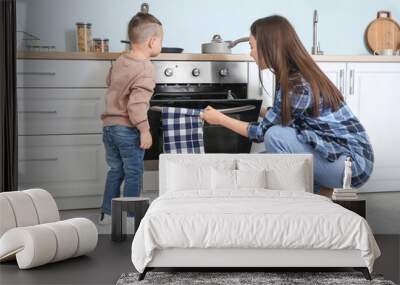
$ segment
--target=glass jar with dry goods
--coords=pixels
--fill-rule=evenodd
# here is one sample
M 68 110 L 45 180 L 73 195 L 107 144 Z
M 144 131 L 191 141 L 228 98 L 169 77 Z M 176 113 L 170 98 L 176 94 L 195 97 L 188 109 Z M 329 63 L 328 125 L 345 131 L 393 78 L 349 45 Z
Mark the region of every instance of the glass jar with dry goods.
M 105 38 L 104 40 L 103 38 L 103 52 L 109 52 L 109 39 Z
M 90 23 L 85 23 L 87 24 L 80 22 L 76 23 L 77 49 L 80 52 L 87 52 L 91 51 L 92 41 L 92 24 Z
M 87 43 L 88 51 L 92 51 L 92 25 L 91 23 L 87 23 L 86 25 L 87 37 Z
M 103 48 L 102 39 L 98 38 L 94 38 L 93 41 L 93 52 L 97 52 L 99 53 L 103 52 Z
M 100 53 L 109 52 L 109 39 L 94 38 L 93 41 L 93 52 Z

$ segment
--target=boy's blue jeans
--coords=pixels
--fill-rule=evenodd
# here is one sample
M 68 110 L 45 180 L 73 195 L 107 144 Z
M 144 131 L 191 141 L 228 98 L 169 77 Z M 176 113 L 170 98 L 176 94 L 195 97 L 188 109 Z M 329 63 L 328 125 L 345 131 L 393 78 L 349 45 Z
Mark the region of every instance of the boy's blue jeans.
M 107 175 L 105 189 L 102 206 L 102 212 L 109 215 L 111 214 L 111 204 L 112 198 L 120 197 L 120 186 L 124 180 L 124 187 L 123 196 L 128 197 L 136 197 L 140 195 L 142 189 L 144 164 L 143 160 L 144 156 L 144 150 L 140 148 L 140 133 L 138 129 L 119 125 L 114 125 L 112 126 L 107 126 L 103 128 L 103 142 L 105 147 L 106 159 L 109 168 Z
M 344 155 L 340 156 L 338 160 L 331 162 L 324 158 L 309 145 L 301 142 L 297 139 L 296 129 L 289 127 L 285 127 L 280 125 L 276 125 L 269 128 L 265 134 L 264 139 L 265 153 L 303 153 L 312 154 L 314 159 L 314 193 L 319 193 L 320 187 L 338 188 L 342 187 L 342 181 L 344 173 L 344 169 L 346 156 Z

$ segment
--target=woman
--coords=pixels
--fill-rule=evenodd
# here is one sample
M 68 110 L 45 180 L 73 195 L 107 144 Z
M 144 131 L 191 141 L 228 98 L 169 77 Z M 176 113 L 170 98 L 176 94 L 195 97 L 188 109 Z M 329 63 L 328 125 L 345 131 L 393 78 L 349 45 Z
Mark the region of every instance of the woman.
M 260 114 L 263 118 L 262 122 L 255 122 L 249 123 L 231 118 L 219 112 L 211 107 L 207 107 L 202 116 L 208 123 L 221 125 L 256 142 L 264 142 L 266 153 L 311 153 L 314 157 L 314 192 L 319 193 L 320 187 L 341 188 L 346 157 L 350 157 L 352 161 L 352 170 L 351 187 L 359 187 L 365 183 L 372 173 L 374 157 L 368 137 L 363 127 L 344 101 L 342 94 L 319 68 L 305 49 L 291 24 L 284 18 L 280 16 L 271 16 L 256 20 L 251 27 L 250 41 L 251 55 L 261 70 L 268 68 L 275 74 L 276 88 L 273 107 L 261 110 Z

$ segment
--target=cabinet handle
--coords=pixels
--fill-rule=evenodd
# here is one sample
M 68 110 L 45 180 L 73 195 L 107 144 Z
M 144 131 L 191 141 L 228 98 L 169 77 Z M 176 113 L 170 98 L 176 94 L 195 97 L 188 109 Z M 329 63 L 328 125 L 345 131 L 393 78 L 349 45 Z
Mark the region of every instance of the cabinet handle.
M 259 67 L 258 71 L 259 83 L 259 97 L 262 97 L 263 95 L 264 84 L 263 75 L 261 70 Z
M 350 75 L 349 90 L 349 95 L 354 95 L 354 74 L 355 72 L 353 68 L 351 71 L 350 69 Z
M 54 76 L 57 74 L 54 72 L 17 72 L 17 75 L 31 75 L 48 76 Z
M 31 110 L 28 110 L 24 111 L 18 111 L 18 113 L 29 114 L 57 114 L 57 111 L 55 110 L 37 110 L 39 111 Z
M 56 161 L 59 159 L 56 157 L 54 158 L 38 158 L 24 159 L 20 159 L 17 161 L 24 162 L 31 162 L 46 161 L 44 162 L 52 161 Z
M 339 89 L 343 96 L 344 88 L 344 71 L 345 70 L 341 69 L 339 75 Z

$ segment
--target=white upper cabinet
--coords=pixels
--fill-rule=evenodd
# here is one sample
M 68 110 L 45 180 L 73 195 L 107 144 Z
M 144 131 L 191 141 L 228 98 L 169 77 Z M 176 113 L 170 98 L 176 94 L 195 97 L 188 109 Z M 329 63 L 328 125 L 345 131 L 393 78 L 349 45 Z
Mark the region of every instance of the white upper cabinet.
M 365 128 L 369 136 L 375 155 L 375 166 L 373 174 L 370 179 L 361 190 L 370 192 L 385 191 L 400 191 L 400 114 L 399 110 L 400 102 L 400 63 L 349 63 L 347 66 L 348 79 L 347 94 L 346 99 L 352 110 L 359 119 Z

